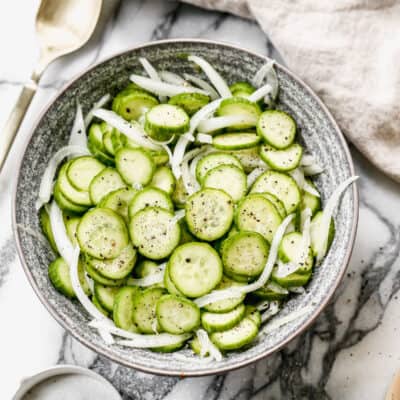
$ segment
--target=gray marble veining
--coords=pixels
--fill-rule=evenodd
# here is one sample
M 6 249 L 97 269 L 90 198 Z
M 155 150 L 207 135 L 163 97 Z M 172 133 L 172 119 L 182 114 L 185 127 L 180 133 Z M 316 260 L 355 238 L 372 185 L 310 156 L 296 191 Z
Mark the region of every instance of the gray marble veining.
M 399 245 L 400 219 L 400 188 L 380 174 L 353 150 L 360 181 L 360 220 L 355 250 L 346 276 L 334 299 L 312 328 L 280 352 L 256 364 L 223 376 L 182 380 L 148 375 L 119 366 L 85 348 L 63 332 L 37 301 L 25 278 L 17 261 L 11 236 L 9 198 L 7 191 L 13 176 L 13 156 L 6 167 L 6 175 L 0 179 L 0 311 L 7 323 L 0 332 L 1 368 L 7 372 L 0 389 L 1 398 L 10 398 L 20 379 L 44 367 L 65 362 L 87 366 L 101 373 L 116 385 L 126 399 L 222 400 L 231 399 L 273 400 L 282 399 L 382 399 L 390 377 L 400 365 L 398 338 L 400 323 L 399 279 L 400 275 Z M 64 82 L 95 60 L 152 38 L 175 37 L 199 37 L 230 41 L 264 54 L 277 55 L 270 43 L 254 23 L 223 14 L 204 11 L 170 1 L 142 1 L 124 0 L 116 10 L 102 39 L 89 50 L 62 60 L 50 69 L 41 83 L 41 87 L 22 128 L 21 136 L 26 134 L 36 115 Z M 18 67 L 11 63 L 0 74 L 0 106 L 0 122 L 6 119 L 8 103 L 12 101 L 25 77 L 22 67 L 20 75 L 7 73 Z M 13 154 L 17 154 L 22 142 L 23 138 L 17 141 Z

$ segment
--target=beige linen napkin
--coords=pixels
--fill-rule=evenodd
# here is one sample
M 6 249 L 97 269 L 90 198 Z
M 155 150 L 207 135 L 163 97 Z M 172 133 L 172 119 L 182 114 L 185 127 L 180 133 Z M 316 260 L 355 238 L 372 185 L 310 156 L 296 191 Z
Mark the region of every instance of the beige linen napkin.
M 282 55 L 287 65 L 308 83 L 320 96 L 331 111 L 349 140 L 374 164 L 392 178 L 400 182 L 400 0 L 184 0 L 190 3 L 209 8 L 227 11 L 242 16 L 256 19 Z

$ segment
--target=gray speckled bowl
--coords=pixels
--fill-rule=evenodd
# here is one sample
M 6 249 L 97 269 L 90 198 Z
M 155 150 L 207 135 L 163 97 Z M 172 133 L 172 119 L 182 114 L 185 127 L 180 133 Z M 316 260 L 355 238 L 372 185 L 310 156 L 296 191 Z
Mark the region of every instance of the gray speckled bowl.
M 124 348 L 116 345 L 108 346 L 102 341 L 97 332 L 87 326 L 88 316 L 77 302 L 71 301 L 56 292 L 50 283 L 47 274 L 48 264 L 54 257 L 47 247 L 20 226 L 26 227 L 36 231 L 40 230 L 38 216 L 34 206 L 42 174 L 51 156 L 62 146 L 66 144 L 75 113 L 76 98 L 80 100 L 85 112 L 105 93 L 114 94 L 128 83 L 128 78 L 131 72 L 142 73 L 138 60 L 139 56 L 147 57 L 158 69 L 166 69 L 179 73 L 192 71 L 192 66 L 180 54 L 194 53 L 204 56 L 231 82 L 239 80 L 249 80 L 266 61 L 265 57 L 226 44 L 195 40 L 167 40 L 148 44 L 115 56 L 91 68 L 69 83 L 43 113 L 33 130 L 22 157 L 15 189 L 13 222 L 19 255 L 26 273 L 36 293 L 55 319 L 77 339 L 95 351 L 119 363 L 148 372 L 169 375 L 196 376 L 223 372 L 244 366 L 276 351 L 309 326 L 328 302 L 343 276 L 352 250 L 356 229 L 358 213 L 357 191 L 355 186 L 344 195 L 336 217 L 336 236 L 328 255 L 321 266 L 317 268 L 305 294 L 299 295 L 288 302 L 279 316 L 310 306 L 308 313 L 265 336 L 247 350 L 231 353 L 218 362 L 206 364 L 193 357 L 186 351 L 170 354 L 162 354 L 144 350 Z M 309 153 L 313 153 L 326 170 L 315 180 L 324 201 L 339 184 L 354 173 L 350 153 L 341 132 L 326 108 L 309 88 L 284 67 L 277 65 L 280 86 L 279 107 L 293 115 L 299 126 L 299 136 Z

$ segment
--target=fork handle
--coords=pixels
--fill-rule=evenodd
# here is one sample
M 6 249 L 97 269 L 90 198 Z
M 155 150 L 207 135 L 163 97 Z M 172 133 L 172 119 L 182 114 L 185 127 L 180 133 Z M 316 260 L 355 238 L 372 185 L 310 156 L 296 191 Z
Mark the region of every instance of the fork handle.
M 33 73 L 30 80 L 25 84 L 13 109 L 7 121 L 5 126 L 2 130 L 0 136 L 0 172 L 1 172 L 15 138 L 27 110 L 37 89 L 37 85 L 40 77 L 37 73 Z

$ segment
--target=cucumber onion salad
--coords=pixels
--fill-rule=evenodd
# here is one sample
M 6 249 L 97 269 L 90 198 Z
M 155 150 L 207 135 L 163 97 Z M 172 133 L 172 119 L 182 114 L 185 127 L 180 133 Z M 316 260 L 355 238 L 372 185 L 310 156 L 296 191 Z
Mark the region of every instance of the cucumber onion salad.
M 278 81 L 272 62 L 263 66 L 251 82 L 235 82 L 230 87 L 217 71 L 203 58 L 192 55 L 187 58 L 201 70 L 206 78 L 187 74 L 183 76 L 167 71 L 158 71 L 145 59 L 140 59 L 146 75 L 132 75 L 130 84 L 113 98 L 107 94 L 84 116 L 79 104 L 68 145 L 60 149 L 51 159 L 43 176 L 37 203 L 42 228 L 51 246 L 58 256 L 49 266 L 48 273 L 53 286 L 65 296 L 79 301 L 90 316 L 90 326 L 97 330 L 107 344 L 172 352 L 189 345 L 193 351 L 205 360 L 220 360 L 223 352 L 237 350 L 250 344 L 254 339 L 306 314 L 309 308 L 269 321 L 290 297 L 302 292 L 326 254 L 335 235 L 333 214 L 342 193 L 357 177 L 352 177 L 341 184 L 322 208 L 319 192 L 309 176 L 324 172 L 312 156 L 304 154 L 302 146 L 296 142 L 296 123 L 290 115 L 274 108 L 278 92 Z

